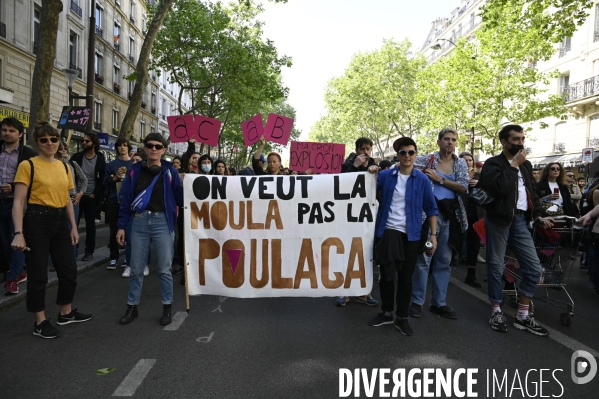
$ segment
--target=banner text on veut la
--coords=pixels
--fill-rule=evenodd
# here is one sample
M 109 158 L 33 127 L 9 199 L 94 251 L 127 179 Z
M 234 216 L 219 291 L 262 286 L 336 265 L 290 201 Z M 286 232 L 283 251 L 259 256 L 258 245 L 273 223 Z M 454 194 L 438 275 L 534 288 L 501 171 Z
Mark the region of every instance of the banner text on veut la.
M 368 173 L 304 176 L 209 176 L 187 175 L 184 180 L 185 212 L 184 216 L 188 287 L 190 295 L 207 294 L 236 297 L 321 296 L 351 296 L 368 294 L 372 286 L 372 253 L 377 203 L 375 198 L 376 178 Z

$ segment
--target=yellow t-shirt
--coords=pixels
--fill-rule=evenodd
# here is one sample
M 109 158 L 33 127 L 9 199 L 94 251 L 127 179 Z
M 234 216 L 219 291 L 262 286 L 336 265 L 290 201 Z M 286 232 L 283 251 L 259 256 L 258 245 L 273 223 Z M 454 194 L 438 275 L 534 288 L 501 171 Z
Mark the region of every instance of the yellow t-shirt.
M 34 204 L 46 206 L 54 208 L 61 208 L 65 207 L 70 199 L 68 193 L 69 190 L 74 188 L 73 180 L 71 176 L 70 168 L 65 168 L 65 164 L 59 160 L 52 162 L 45 161 L 38 156 L 31 158 L 34 166 L 34 175 L 29 204 Z M 19 164 L 14 181 L 16 183 L 22 183 L 29 187 L 30 182 L 31 168 L 28 161 L 24 161 Z

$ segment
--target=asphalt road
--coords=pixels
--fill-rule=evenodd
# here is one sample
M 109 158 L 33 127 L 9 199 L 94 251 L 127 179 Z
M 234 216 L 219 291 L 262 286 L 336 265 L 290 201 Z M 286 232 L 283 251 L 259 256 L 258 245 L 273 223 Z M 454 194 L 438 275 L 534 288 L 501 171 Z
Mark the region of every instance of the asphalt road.
M 504 305 L 509 324 L 508 333 L 502 334 L 491 330 L 488 324 L 489 306 L 486 301 L 485 287 L 475 290 L 461 283 L 465 275 L 465 267 L 455 268 L 447 302 L 458 311 L 459 320 L 446 320 L 425 311 L 421 319 L 410 319 L 415 336 L 405 338 L 391 325 L 373 328 L 366 323 L 377 314 L 377 309 L 353 302 L 342 308 L 334 306 L 334 298 L 294 298 L 240 299 L 211 296 L 191 297 L 191 313 L 186 315 L 184 288 L 176 275 L 174 313 L 180 312 L 176 319 L 185 318 L 176 330 L 166 330 L 158 324 L 161 308 L 157 274 L 154 270 L 145 280 L 138 318 L 129 325 L 121 327 L 117 322 L 126 309 L 127 280 L 121 277 L 119 269 L 110 272 L 101 266 L 80 275 L 74 306 L 93 315 L 91 322 L 60 327 L 62 337 L 45 341 L 32 335 L 33 317 L 26 313 L 23 302 L 0 315 L 0 394 L 1 398 L 100 398 L 132 395 L 139 398 L 326 398 L 339 397 L 339 368 L 365 368 L 370 374 L 374 368 L 407 369 L 431 367 L 445 369 L 478 368 L 474 392 L 480 397 L 539 397 L 539 380 L 543 381 L 543 395 L 568 398 L 595 397 L 599 384 L 599 376 L 586 385 L 575 385 L 570 377 L 572 353 L 579 349 L 591 350 L 597 357 L 599 322 L 599 298 L 593 295 L 584 271 L 574 267 L 567 286 L 575 302 L 575 316 L 570 327 L 561 326 L 558 315 L 563 311 L 536 300 L 536 319 L 551 329 L 551 338 L 540 338 L 510 327 L 516 310 Z M 507 371 L 507 382 L 502 391 L 487 392 L 487 370 L 501 376 Z M 54 303 L 56 292 L 55 287 L 47 293 L 47 312 L 55 319 L 58 308 Z M 109 375 L 97 376 L 96 369 L 115 368 Z M 484 277 L 484 266 L 479 264 L 479 280 Z M 378 288 L 376 283 L 372 294 L 378 299 Z M 366 397 L 363 386 L 357 396 Z M 550 295 L 564 294 L 551 289 Z M 378 385 L 373 397 L 380 396 Z M 460 380 L 460 387 L 465 388 L 465 380 Z M 549 369 L 541 375 L 540 369 Z

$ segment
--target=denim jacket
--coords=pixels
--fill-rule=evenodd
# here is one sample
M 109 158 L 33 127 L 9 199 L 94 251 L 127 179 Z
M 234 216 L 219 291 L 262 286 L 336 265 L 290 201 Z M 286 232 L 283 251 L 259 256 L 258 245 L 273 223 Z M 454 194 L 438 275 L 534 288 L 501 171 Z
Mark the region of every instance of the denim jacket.
M 177 221 L 177 206 L 183 206 L 183 189 L 179 175 L 177 171 L 170 162 L 162 160 L 162 173 L 164 173 L 164 192 L 165 212 L 170 232 L 173 232 Z M 117 225 L 118 229 L 125 229 L 130 219 L 136 213 L 130 208 L 135 195 L 135 186 L 140 175 L 143 162 L 138 162 L 132 166 L 123 183 L 120 193 L 120 197 L 121 201 L 118 221 Z
M 469 179 L 466 161 L 462 158 L 458 158 L 455 154 L 451 154 L 454 160 L 454 170 L 456 182 L 462 185 L 467 191 L 469 183 Z M 438 151 L 434 153 L 432 165 L 428 165 L 432 154 L 418 156 L 414 162 L 414 168 L 421 170 L 428 166 L 431 169 L 436 170 L 439 162 L 439 153 Z M 457 216 L 461 223 L 462 231 L 466 231 L 468 227 L 468 223 L 466 210 L 461 194 L 455 193 L 459 203 L 459 208 Z M 431 181 L 431 187 L 434 187 L 434 183 Z

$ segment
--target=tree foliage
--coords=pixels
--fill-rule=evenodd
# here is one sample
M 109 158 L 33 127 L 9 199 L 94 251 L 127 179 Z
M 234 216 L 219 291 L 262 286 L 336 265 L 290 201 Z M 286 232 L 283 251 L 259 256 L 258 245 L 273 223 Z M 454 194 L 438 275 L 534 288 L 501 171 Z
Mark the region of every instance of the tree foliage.
M 291 66 L 291 61 L 289 57 L 279 55 L 273 41 L 263 39 L 262 23 L 256 19 L 262 10 L 261 6 L 246 0 L 225 5 L 219 2 L 188 0 L 179 0 L 172 12 L 165 21 L 154 48 L 154 68 L 168 70 L 171 81 L 178 84 L 181 89 L 178 95 L 178 111 L 183 114 L 182 99 L 184 92 L 190 93 L 192 98 L 191 108 L 187 112 L 217 118 L 223 121 L 219 143 L 219 154 L 225 144 L 229 152 L 238 147 L 238 153 L 244 152 L 239 150 L 243 142 L 239 126 L 242 121 L 258 113 L 282 104 L 287 95 L 287 89 L 280 83 L 281 68 Z
M 352 145 L 357 138 L 363 136 L 370 137 L 381 154 L 391 144 L 390 139 L 399 135 L 411 136 L 420 131 L 420 120 L 417 115 L 421 112 L 421 104 L 416 101 L 417 83 L 417 75 L 425 67 L 426 63 L 423 57 L 411 57 L 409 53 L 411 45 L 407 39 L 402 42 L 387 39 L 379 50 L 354 55 L 343 75 L 329 81 L 325 96 L 328 113 L 318 121 L 311 132 L 310 139 L 316 141 L 330 141 Z

